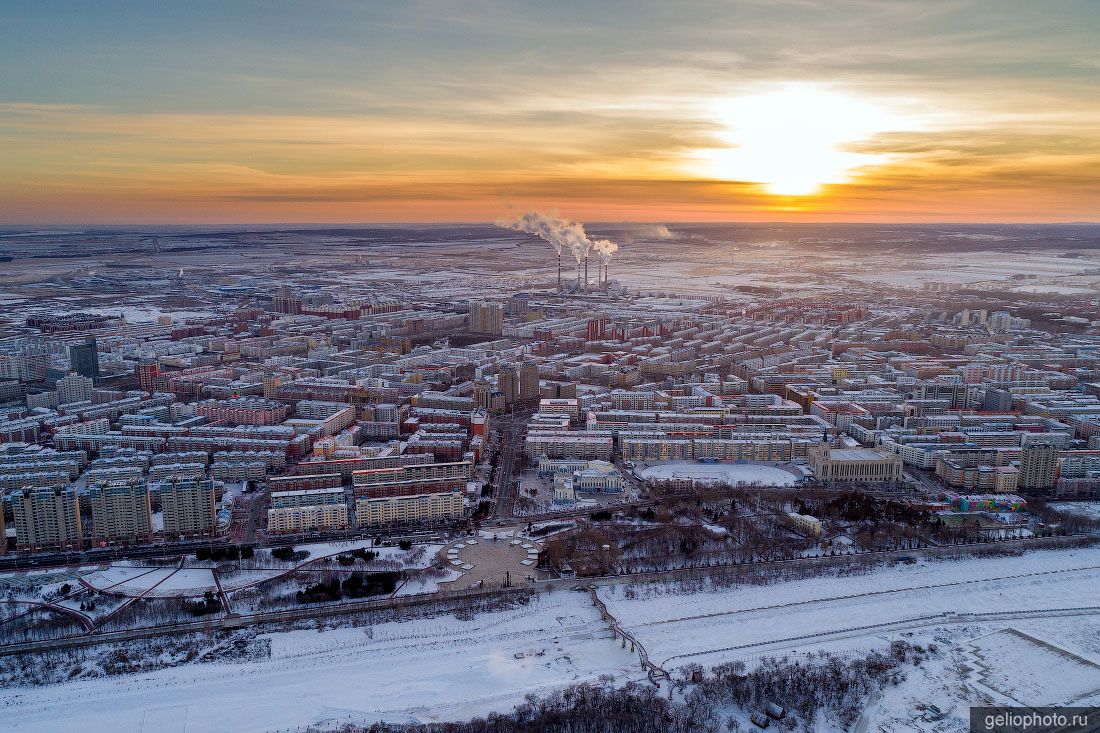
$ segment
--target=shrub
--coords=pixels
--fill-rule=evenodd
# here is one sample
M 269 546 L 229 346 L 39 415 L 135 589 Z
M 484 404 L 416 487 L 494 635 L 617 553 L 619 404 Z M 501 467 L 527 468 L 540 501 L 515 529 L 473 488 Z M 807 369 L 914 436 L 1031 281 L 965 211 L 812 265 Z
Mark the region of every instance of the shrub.
M 188 602 L 187 607 L 188 611 L 194 616 L 202 616 L 212 614 L 221 610 L 221 604 L 212 591 L 207 591 L 204 595 L 203 600 L 194 602 Z
M 290 546 L 286 547 L 280 547 L 272 549 L 271 552 L 272 557 L 281 560 L 288 561 L 293 559 L 295 552 L 293 547 Z

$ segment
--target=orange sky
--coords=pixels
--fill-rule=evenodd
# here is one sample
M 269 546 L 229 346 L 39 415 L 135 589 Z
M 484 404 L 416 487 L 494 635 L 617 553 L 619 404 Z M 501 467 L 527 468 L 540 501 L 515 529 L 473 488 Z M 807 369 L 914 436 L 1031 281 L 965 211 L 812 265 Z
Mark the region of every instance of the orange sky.
M 1100 7 L 1087 1 L 1045 6 L 1021 0 L 831 1 L 804 0 L 666 4 L 477 2 L 460 6 L 425 0 L 394 7 L 361 8 L 338 2 L 253 16 L 236 3 L 120 10 L 17 2 L 0 35 L 0 224 L 491 221 L 510 211 L 550 208 L 583 220 L 1100 221 Z

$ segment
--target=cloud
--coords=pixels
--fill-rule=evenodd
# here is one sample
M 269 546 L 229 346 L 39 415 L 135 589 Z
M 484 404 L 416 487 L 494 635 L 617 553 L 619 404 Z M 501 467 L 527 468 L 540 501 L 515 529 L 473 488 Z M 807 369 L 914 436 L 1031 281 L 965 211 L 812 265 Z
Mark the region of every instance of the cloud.
M 275 13 L 261 29 L 220 11 L 189 19 L 194 33 L 158 38 L 158 64 L 148 64 L 148 45 L 133 31 L 161 18 L 152 8 L 131 9 L 129 23 L 113 25 L 110 10 L 97 10 L 98 33 L 17 44 L 0 30 L 0 65 L 23 70 L 4 91 L 14 100 L 0 102 L 0 192 L 39 220 L 64 217 L 73 201 L 124 221 L 146 203 L 182 217 L 236 209 L 243 220 L 274 215 L 344 214 L 492 219 L 504 196 L 520 210 L 553 206 L 575 218 L 667 221 L 777 216 L 873 218 L 887 215 L 1070 216 L 1096 215 L 1085 194 L 1096 190 L 1096 154 L 1100 141 L 1100 99 L 1094 69 L 1100 68 L 1088 9 L 1052 8 L 1024 0 L 742 0 L 736 3 L 639 3 L 626 14 L 612 4 L 591 4 L 567 13 L 557 6 L 488 2 L 462 6 L 426 0 L 412 5 L 326 5 L 326 12 Z M 789 82 L 826 82 L 859 98 L 889 101 L 922 129 L 878 134 L 844 151 L 889 159 L 798 203 L 770 196 L 746 181 L 700 179 L 686 163 L 694 151 L 727 143 L 728 121 L 715 119 L 714 104 Z M 110 44 L 110 64 L 96 51 Z

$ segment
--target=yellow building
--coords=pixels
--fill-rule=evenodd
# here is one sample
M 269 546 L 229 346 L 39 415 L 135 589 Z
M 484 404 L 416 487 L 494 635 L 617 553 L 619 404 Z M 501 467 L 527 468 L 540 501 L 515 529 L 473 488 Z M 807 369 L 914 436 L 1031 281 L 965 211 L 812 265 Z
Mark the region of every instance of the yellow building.
M 816 537 L 822 535 L 822 524 L 820 520 L 810 515 L 801 514 L 796 512 L 789 512 L 787 516 L 792 525 L 800 532 Z
M 340 530 L 348 528 L 348 509 L 346 503 L 274 508 L 268 510 L 268 531 L 276 533 L 296 533 L 312 531 Z
M 827 444 L 823 443 L 807 451 L 807 460 L 816 478 L 822 481 L 899 481 L 903 476 L 902 459 L 896 454 L 885 454 L 869 448 L 842 449 L 834 448 Z
M 356 499 L 355 510 L 356 521 L 359 527 L 442 521 L 460 518 L 464 511 L 463 494 L 459 491 L 437 493 L 375 498 L 363 497 Z

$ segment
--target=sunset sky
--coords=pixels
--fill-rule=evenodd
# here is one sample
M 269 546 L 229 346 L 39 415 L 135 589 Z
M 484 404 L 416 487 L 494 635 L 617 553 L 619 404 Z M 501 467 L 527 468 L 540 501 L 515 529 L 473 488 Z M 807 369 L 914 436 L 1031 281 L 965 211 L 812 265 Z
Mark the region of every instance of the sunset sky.
M 826 221 L 1100 221 L 1100 2 L 1093 0 L 760 0 L 632 2 L 407 1 L 403 2 L 21 2 L 9 0 L 0 9 L 0 224 L 490 221 L 531 207 L 586 220 L 678 221 L 769 220 Z

